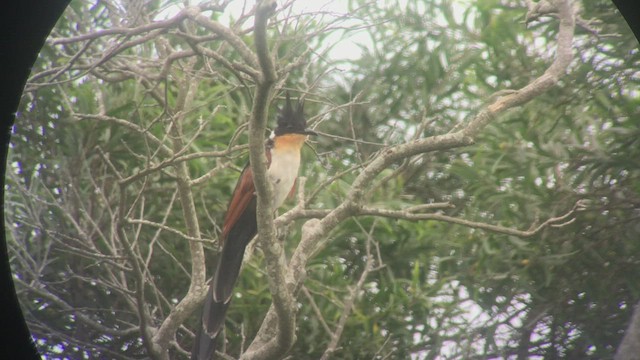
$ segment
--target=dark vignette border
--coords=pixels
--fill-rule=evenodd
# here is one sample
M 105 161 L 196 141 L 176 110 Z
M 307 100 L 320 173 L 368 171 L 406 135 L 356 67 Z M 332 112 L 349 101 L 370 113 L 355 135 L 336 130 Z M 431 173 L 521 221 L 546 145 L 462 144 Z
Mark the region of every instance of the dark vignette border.
M 6 160 L 11 127 L 15 120 L 14 114 L 18 106 L 21 94 L 33 64 L 47 36 L 68 4 L 71 0 L 12 0 L 3 5 L 0 17 L 0 70 L 2 74 L 2 81 L 0 87 L 1 124 L 0 133 L 0 172 L 1 176 L 0 198 L 4 205 L 4 176 L 6 169 Z M 9 265 L 3 220 L 0 235 L 0 344 L 3 358 L 20 360 L 25 359 L 40 359 L 31 338 L 19 305 L 12 279 Z M 640 4 L 635 0 L 613 0 L 637 38 L 640 39 Z M 4 207 L 0 207 L 0 212 L 4 220 Z

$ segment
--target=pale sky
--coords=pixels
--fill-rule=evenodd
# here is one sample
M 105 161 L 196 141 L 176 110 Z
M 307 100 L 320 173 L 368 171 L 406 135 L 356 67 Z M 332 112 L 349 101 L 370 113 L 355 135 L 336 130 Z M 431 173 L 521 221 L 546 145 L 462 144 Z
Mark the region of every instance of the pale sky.
M 360 31 L 350 32 L 346 35 L 338 31 L 334 31 L 325 41 L 326 44 L 334 44 L 333 48 L 327 54 L 329 58 L 336 60 L 354 60 L 359 58 L 361 54 L 360 45 L 371 47 L 372 43 L 365 31 Z M 326 13 L 324 19 L 327 21 L 344 14 L 348 13 L 348 1 L 344 0 L 323 0 L 319 1 L 300 0 L 293 2 L 292 9 L 292 14 L 298 14 L 322 11 Z M 235 0 L 228 5 L 220 21 L 228 25 L 230 18 L 237 18 L 242 12 L 243 7 L 250 9 L 255 6 L 256 0 Z M 184 7 L 182 2 L 177 2 L 158 14 L 155 19 L 164 19 L 173 16 Z M 352 19 L 347 22 L 341 23 L 346 27 L 360 23 L 356 20 Z M 205 0 L 193 0 L 190 2 L 196 4 Z M 253 18 L 246 22 L 248 26 L 252 25 Z M 318 49 L 321 53 L 323 49 Z

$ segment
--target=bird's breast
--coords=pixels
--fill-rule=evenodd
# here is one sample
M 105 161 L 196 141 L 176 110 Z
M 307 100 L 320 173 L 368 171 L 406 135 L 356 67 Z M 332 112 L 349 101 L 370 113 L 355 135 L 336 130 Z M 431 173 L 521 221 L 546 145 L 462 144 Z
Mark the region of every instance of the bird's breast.
M 273 209 L 277 208 L 281 206 L 293 187 L 296 177 L 297 177 L 300 164 L 300 155 L 299 151 L 276 151 L 272 150 L 271 163 L 267 172 L 273 186 Z

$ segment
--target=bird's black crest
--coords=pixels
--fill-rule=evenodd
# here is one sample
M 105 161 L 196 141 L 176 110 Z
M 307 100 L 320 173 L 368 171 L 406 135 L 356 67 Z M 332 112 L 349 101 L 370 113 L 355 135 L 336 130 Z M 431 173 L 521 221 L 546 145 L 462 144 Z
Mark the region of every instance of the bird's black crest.
M 309 134 L 309 132 L 306 128 L 306 120 L 304 117 L 304 103 L 298 102 L 294 108 L 291 103 L 289 94 L 287 91 L 285 106 L 279 110 L 277 118 L 277 126 L 274 132 L 276 136 L 293 133 L 302 134 Z

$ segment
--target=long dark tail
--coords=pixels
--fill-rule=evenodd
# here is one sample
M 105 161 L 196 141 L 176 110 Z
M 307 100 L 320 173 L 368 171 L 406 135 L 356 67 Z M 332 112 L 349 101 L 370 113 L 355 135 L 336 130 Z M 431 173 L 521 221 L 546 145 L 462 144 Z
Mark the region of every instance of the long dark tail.
M 213 283 L 209 287 L 209 291 L 206 299 L 205 300 L 202 316 L 202 323 L 197 333 L 193 347 L 191 356 L 191 360 L 211 360 L 215 351 L 217 337 L 223 325 L 226 312 L 230 302 L 225 303 L 221 303 L 213 301 Z M 205 328 L 213 330 L 212 332 L 206 330 Z M 217 324 L 212 321 L 210 320 L 215 320 Z
M 234 286 L 238 277 L 246 247 L 257 232 L 256 213 L 256 202 L 255 197 L 243 213 L 240 218 L 229 232 L 220 255 L 215 274 L 205 301 L 202 316 L 202 321 L 193 346 L 191 360 L 211 360 L 216 348 L 216 340 L 224 325 L 225 315 L 230 303 Z

